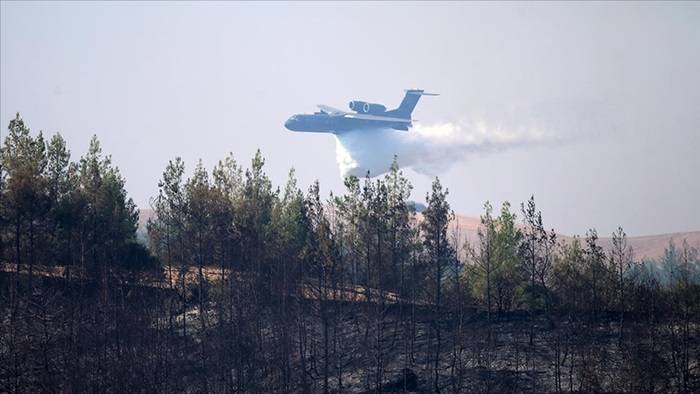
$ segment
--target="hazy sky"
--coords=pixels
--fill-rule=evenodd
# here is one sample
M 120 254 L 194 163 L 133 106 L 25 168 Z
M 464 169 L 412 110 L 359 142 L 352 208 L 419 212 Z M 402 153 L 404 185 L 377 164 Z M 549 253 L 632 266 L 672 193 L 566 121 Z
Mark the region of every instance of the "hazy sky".
M 230 152 L 246 166 L 257 147 L 267 156 L 267 173 L 280 185 L 293 165 L 304 188 L 318 178 L 324 191 L 344 191 L 336 163 L 335 142 L 331 135 L 290 133 L 282 125 L 292 113 L 310 113 L 321 103 L 345 109 L 350 99 L 361 99 L 396 106 L 405 88 L 418 87 L 442 94 L 421 100 L 413 116 L 425 124 L 487 124 L 486 130 L 538 128 L 554 139 L 487 153 L 470 153 L 439 176 L 450 191 L 450 202 L 457 213 L 479 215 L 484 201 L 521 203 L 534 193 L 547 225 L 565 233 L 582 233 L 593 226 L 605 235 L 621 224 L 632 235 L 700 229 L 700 3 L 655 4 L 493 3 L 220 3 L 1 3 L 0 118 L 5 126 L 18 110 L 32 129 L 63 133 L 75 159 L 85 152 L 91 134 L 96 133 L 125 176 L 131 197 L 143 208 L 157 192 L 157 182 L 168 160 L 180 155 L 191 169 L 200 157 L 209 168 Z M 409 171 L 416 200 L 423 200 L 431 178 Z

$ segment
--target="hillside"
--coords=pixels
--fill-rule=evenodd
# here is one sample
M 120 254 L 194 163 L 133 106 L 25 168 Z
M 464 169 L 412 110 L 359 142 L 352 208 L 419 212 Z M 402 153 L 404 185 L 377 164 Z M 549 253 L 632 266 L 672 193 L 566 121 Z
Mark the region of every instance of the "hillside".
M 666 248 L 672 239 L 679 246 L 685 239 L 691 247 L 700 247 L 700 231 L 693 231 L 689 232 L 682 232 L 641 236 L 629 236 L 628 240 L 634 251 L 635 258 L 639 260 L 646 259 L 656 259 L 662 257 Z M 479 218 L 461 215 L 456 215 L 455 223 L 462 237 L 472 242 L 476 241 L 478 228 L 480 222 Z M 611 237 L 606 237 L 601 236 L 599 243 L 606 251 L 610 250 L 612 243 Z M 569 241 L 573 238 L 571 235 L 562 234 L 558 234 L 560 240 Z

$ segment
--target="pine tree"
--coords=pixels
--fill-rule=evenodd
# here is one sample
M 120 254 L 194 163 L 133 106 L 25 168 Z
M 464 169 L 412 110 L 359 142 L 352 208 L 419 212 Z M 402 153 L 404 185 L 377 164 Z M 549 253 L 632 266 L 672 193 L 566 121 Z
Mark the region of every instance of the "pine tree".
M 48 163 L 46 170 L 46 176 L 48 184 L 49 211 L 48 220 L 48 233 L 50 249 L 49 258 L 51 262 L 69 264 L 71 258 L 70 253 L 71 232 L 74 221 L 71 214 L 71 194 L 74 189 L 72 170 L 70 160 L 70 152 L 66 146 L 66 142 L 60 134 L 55 134 L 49 142 L 47 151 Z
M 431 267 L 434 284 L 434 304 L 435 318 L 432 326 L 436 342 L 433 359 L 433 388 L 435 392 L 440 393 L 439 374 L 440 368 L 441 336 L 440 320 L 441 313 L 443 277 L 446 267 L 453 255 L 453 251 L 448 242 L 447 232 L 448 226 L 454 215 L 447 200 L 448 190 L 443 188 L 437 176 L 432 184 L 432 192 L 426 195 L 427 208 L 423 213 L 424 218 L 421 227 L 425 251 Z
M 323 392 L 326 393 L 330 392 L 330 368 L 333 363 L 331 359 L 331 351 L 330 334 L 334 324 L 331 303 L 335 295 L 332 289 L 334 274 L 337 269 L 338 255 L 334 237 L 320 197 L 319 185 L 316 181 L 310 188 L 305 201 L 305 210 L 308 220 L 306 243 L 302 252 L 312 273 L 316 285 L 312 287 L 314 296 L 318 301 L 317 309 L 321 327 L 321 344 L 323 365 L 322 366 Z
M 492 205 L 487 201 L 484 205 L 485 214 L 480 217 L 480 225 L 477 232 L 479 240 L 479 247 L 474 258 L 477 267 L 479 271 L 479 275 L 483 283 L 484 299 L 487 305 L 487 317 L 489 322 L 491 322 L 492 314 L 492 281 L 494 274 L 498 269 L 496 258 L 496 239 L 497 235 L 495 222 L 492 215 Z
M 198 271 L 198 313 L 200 324 L 200 336 L 206 332 L 207 312 L 206 304 L 208 291 L 207 281 L 204 272 L 205 266 L 210 260 L 211 243 L 212 219 L 211 215 L 213 211 L 212 202 L 212 196 L 208 174 L 200 160 L 195 168 L 193 176 L 185 182 L 185 196 L 188 206 L 186 218 L 186 232 L 191 242 L 191 251 L 190 255 L 194 257 Z M 207 353 L 205 349 L 205 341 L 201 340 L 200 345 L 200 365 L 202 370 L 206 370 Z M 203 373 L 201 386 L 204 391 L 208 392 L 208 382 Z
M 619 320 L 618 345 L 622 344 L 624 329 L 625 297 L 625 289 L 627 286 L 626 282 L 627 280 L 626 276 L 632 265 L 632 248 L 628 245 L 626 233 L 620 227 L 613 233 L 612 240 L 612 248 L 609 257 L 611 271 L 615 273 L 616 279 L 617 306 L 619 315 Z
M 586 233 L 585 266 L 585 274 L 589 296 L 587 303 L 592 311 L 592 317 L 597 323 L 601 310 L 606 308 L 605 301 L 605 289 L 609 288 L 608 284 L 609 272 L 605 264 L 605 254 L 602 247 L 598 243 L 598 235 L 596 229 L 591 229 Z
M 534 336 L 534 315 L 537 304 L 538 295 L 537 286 L 538 267 L 541 263 L 541 244 L 546 234 L 545 234 L 542 222 L 541 212 L 536 209 L 536 205 L 534 200 L 534 196 L 531 196 L 526 205 L 522 203 L 521 208 L 523 215 L 524 228 L 523 232 L 524 238 L 521 247 L 521 252 L 523 260 L 522 268 L 528 279 L 527 294 L 527 300 L 530 317 L 530 327 L 529 344 L 533 346 Z
M 125 181 L 117 168 L 113 166 L 110 156 L 103 156 L 101 147 L 97 138 L 93 135 L 87 154 L 80 159 L 78 178 L 80 182 L 80 193 L 85 205 L 82 222 L 83 241 L 90 249 L 81 248 L 81 260 L 84 261 L 86 251 L 90 256 L 90 263 L 87 267 L 88 272 L 98 283 L 101 289 L 102 301 L 106 302 L 109 275 L 112 269 L 133 268 L 143 268 L 145 264 L 151 264 L 142 257 L 137 257 L 138 261 L 130 261 L 129 256 L 143 256 L 142 253 L 129 253 L 143 247 L 136 244 L 136 233 L 138 218 L 138 211 L 132 199 L 128 197 L 125 187 Z
M 45 143 L 41 132 L 35 139 L 30 135 L 30 131 L 18 113 L 8 126 L 8 133 L 2 153 L 2 165 L 7 177 L 3 199 L 3 208 L 8 212 L 4 215 L 14 223 L 14 235 L 16 272 L 19 276 L 23 255 L 28 256 L 29 264 L 29 282 L 31 287 L 33 271 L 37 253 L 36 237 L 39 229 L 43 224 L 44 215 L 48 207 L 48 197 L 44 173 L 47 163 Z
M 500 215 L 496 218 L 495 259 L 498 268 L 494 273 L 492 280 L 492 285 L 494 289 L 497 308 L 499 312 L 510 311 L 513 306 L 514 300 L 519 287 L 523 279 L 518 267 L 520 246 L 523 238 L 522 233 L 515 225 L 516 219 L 516 215 L 510 212 L 510 203 L 504 202 L 501 208 Z
M 390 276 L 387 280 L 388 287 L 393 290 L 398 290 L 398 294 L 403 298 L 407 296 L 406 283 L 406 266 L 410 260 L 411 250 L 413 246 L 410 241 L 412 230 L 412 220 L 415 215 L 415 205 L 407 203 L 413 187 L 398 166 L 398 159 L 395 157 L 387 174 L 384 179 L 387 189 L 389 239 L 391 255 Z
M 300 279 L 297 275 L 304 247 L 308 240 L 307 228 L 303 224 L 308 223 L 306 219 L 305 199 L 302 191 L 298 188 L 294 169 L 290 169 L 282 199 L 276 204 L 273 219 L 274 232 L 278 235 L 275 240 L 275 258 L 274 271 L 275 291 L 279 296 L 276 318 L 280 321 L 276 325 L 278 332 L 277 337 L 281 345 L 278 346 L 282 391 L 287 392 L 291 391 L 293 377 L 292 372 L 294 327 L 297 320 L 297 315 L 292 304 L 292 296 L 298 294 Z

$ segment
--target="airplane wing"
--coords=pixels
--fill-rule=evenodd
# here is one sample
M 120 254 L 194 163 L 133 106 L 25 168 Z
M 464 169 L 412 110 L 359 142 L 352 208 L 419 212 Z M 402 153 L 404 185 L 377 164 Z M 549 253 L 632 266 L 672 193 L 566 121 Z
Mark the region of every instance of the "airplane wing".
M 412 121 L 411 119 L 392 117 L 381 116 L 365 114 L 346 113 L 348 118 L 352 118 L 369 120 L 384 121 L 397 122 L 404 123 L 411 123 Z
M 318 105 L 318 107 L 321 111 L 326 113 L 332 116 L 338 116 L 348 114 L 348 112 L 338 109 L 325 105 Z

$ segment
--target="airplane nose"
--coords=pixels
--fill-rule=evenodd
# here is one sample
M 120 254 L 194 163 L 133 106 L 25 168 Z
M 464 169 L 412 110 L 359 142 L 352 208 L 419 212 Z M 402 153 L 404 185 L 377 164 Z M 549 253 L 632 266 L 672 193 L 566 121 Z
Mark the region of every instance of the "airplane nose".
M 285 122 L 285 127 L 290 130 L 294 131 L 294 126 L 296 122 L 292 117 Z

